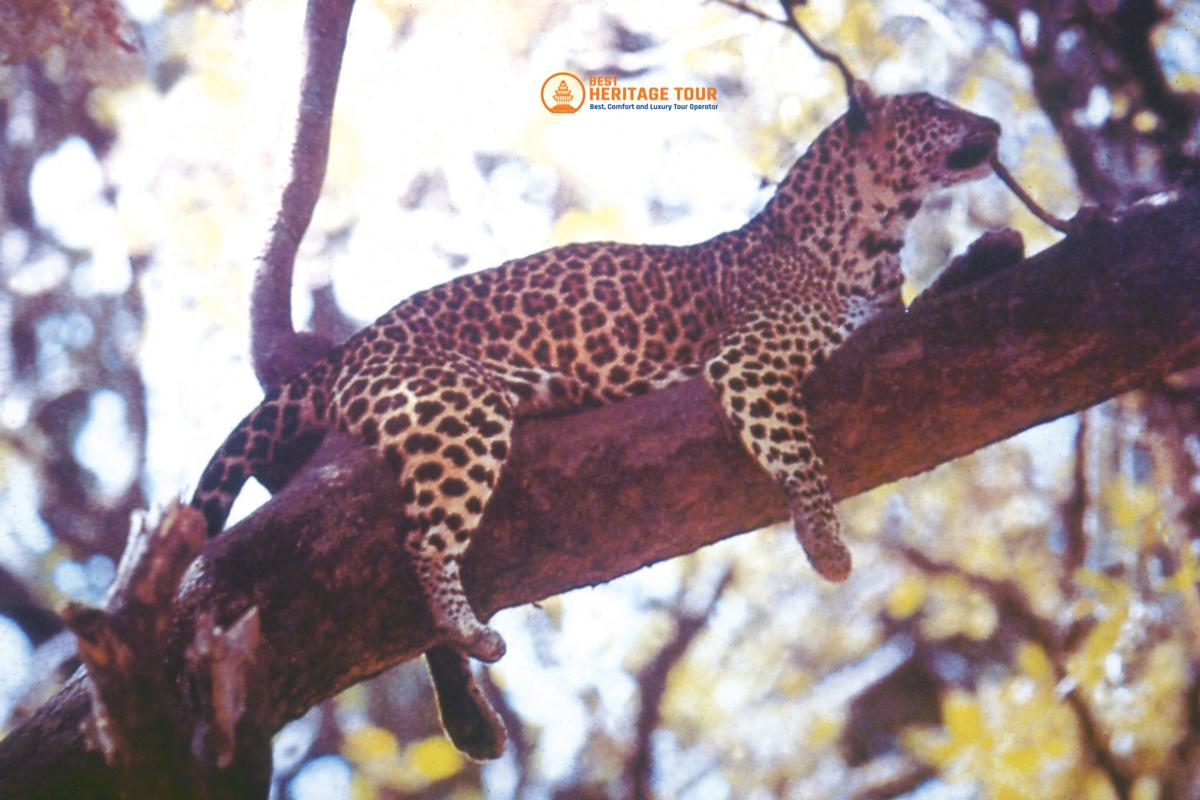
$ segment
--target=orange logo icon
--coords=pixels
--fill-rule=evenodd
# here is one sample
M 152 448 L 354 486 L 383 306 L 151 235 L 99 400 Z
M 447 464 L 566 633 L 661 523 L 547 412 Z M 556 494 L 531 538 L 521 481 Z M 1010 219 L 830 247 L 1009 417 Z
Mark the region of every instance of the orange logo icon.
M 581 109 L 585 101 L 586 93 L 584 85 L 580 78 L 570 72 L 557 72 L 548 77 L 541 87 L 541 100 L 546 109 L 552 113 L 561 114 L 575 113 Z

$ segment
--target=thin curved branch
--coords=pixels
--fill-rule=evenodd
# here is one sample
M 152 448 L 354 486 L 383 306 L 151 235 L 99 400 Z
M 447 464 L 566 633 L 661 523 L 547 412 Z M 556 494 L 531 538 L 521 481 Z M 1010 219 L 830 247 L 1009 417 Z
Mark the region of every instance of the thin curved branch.
M 661 721 L 662 705 L 671 672 L 686 654 L 696 638 L 704 629 L 717 603 L 732 582 L 733 567 L 727 567 L 701 609 L 684 608 L 684 592 L 680 590 L 671 613 L 676 632 L 661 647 L 655 656 L 635 674 L 635 679 L 640 691 L 639 706 L 634 727 L 634 740 L 626 770 L 626 782 L 634 800 L 652 800 L 655 796 L 652 786 L 654 768 L 651 738 Z
M 934 466 L 1044 421 L 1069 413 L 1200 361 L 1200 193 L 1163 206 L 1141 206 L 1116 223 L 1098 222 L 1029 260 L 865 325 L 815 374 L 807 387 L 811 415 L 836 497 L 843 498 Z M 512 460 L 464 565 L 465 584 L 480 615 L 606 580 L 788 516 L 782 492 L 728 433 L 707 385 L 695 379 L 666 391 L 571 416 L 527 421 L 517 427 Z M 259 609 L 268 701 L 259 724 L 272 731 L 324 698 L 432 646 L 433 628 L 412 571 L 395 539 L 395 494 L 385 468 L 364 448 L 352 447 L 300 474 L 268 504 L 207 545 L 175 603 L 175 647 L 165 668 L 177 670 L 198 619 L 227 627 L 253 606 Z M 79 675 L 0 745 L 0 797 L 94 797 L 112 783 L 100 756 L 85 752 L 79 728 L 87 710 L 86 679 Z M 814 580 L 797 547 L 795 578 Z
M 251 346 L 255 373 L 263 387 L 275 385 L 329 350 L 331 343 L 323 338 L 295 331 L 292 319 L 291 295 L 295 257 L 318 200 L 326 170 L 332 115 L 348 27 L 354 0 L 309 0 L 305 18 L 306 60 L 292 154 L 292 175 L 284 190 L 267 249 L 259 265 L 251 298 Z
M 956 565 L 935 560 L 906 544 L 896 549 L 910 564 L 926 575 L 953 575 L 962 579 L 973 588 L 984 594 L 1003 617 L 1015 623 L 1027 638 L 1038 645 L 1046 654 L 1053 668 L 1056 686 L 1070 686 L 1062 696 L 1075 715 L 1085 751 L 1108 778 L 1110 785 L 1118 800 L 1129 800 L 1133 782 L 1110 747 L 1106 736 L 1081 687 L 1077 683 L 1063 684 L 1070 676 L 1067 663 L 1071 654 L 1065 646 L 1063 633 L 1049 620 L 1037 613 L 1026 594 L 1015 581 L 999 580 L 966 571 Z
M 796 6 L 802 4 L 803 0 L 780 0 L 785 19 L 778 19 L 740 0 L 716 0 L 721 4 L 764 21 L 780 25 L 789 29 L 796 33 L 810 50 L 820 59 L 832 64 L 838 71 L 843 80 L 848 98 L 854 103 L 857 95 L 856 88 L 857 80 L 843 59 L 835 52 L 819 44 L 799 23 L 795 15 Z

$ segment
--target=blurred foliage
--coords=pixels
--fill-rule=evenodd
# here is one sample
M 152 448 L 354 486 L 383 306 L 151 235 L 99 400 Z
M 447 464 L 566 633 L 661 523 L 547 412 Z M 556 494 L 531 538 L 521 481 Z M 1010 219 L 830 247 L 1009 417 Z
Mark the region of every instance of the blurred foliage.
M 858 570 L 840 587 L 818 582 L 787 530 L 758 532 L 599 587 L 499 615 L 510 652 L 487 678 L 513 737 L 506 758 L 485 767 L 465 761 L 442 739 L 421 667 L 406 664 L 317 708 L 279 734 L 275 758 L 279 796 L 380 798 L 630 798 L 1183 798 L 1200 796 L 1200 549 L 1200 376 L 1186 374 L 840 505 Z M 180 493 L 258 392 L 246 360 L 248 285 L 285 173 L 300 65 L 300 0 L 5 2 L 0 10 L 0 282 L 0 319 L 9 334 L 0 358 L 0 611 L 34 645 L 57 631 L 49 607 L 102 595 L 133 511 Z M 326 188 L 298 262 L 297 306 L 328 331 L 369 318 L 416 289 L 566 240 L 694 241 L 745 221 L 806 144 L 845 106 L 839 78 L 786 31 L 711 2 L 358 2 L 339 93 Z M 1168 11 L 1147 30 L 1148 65 L 1103 3 L 873 3 L 812 0 L 796 17 L 881 92 L 927 89 L 1003 121 L 1002 159 L 1050 211 L 1068 217 L 1083 199 L 1128 198 L 1161 188 L 1200 148 L 1195 123 L 1200 3 L 1121 3 L 1122 13 Z M 1034 251 L 1057 239 L 989 179 L 930 199 L 904 250 L 910 298 L 981 230 L 1012 225 Z M 543 77 L 556 69 L 619 75 L 627 82 L 718 86 L 719 112 L 549 116 L 534 101 Z M 0 655 L 12 673 L 46 671 L 14 648 Z M 4 714 L 23 688 L 0 682 Z
M 7 0 L 0 8 L 0 63 L 14 64 L 41 56 L 47 65 L 64 75 L 91 81 L 104 81 L 128 74 L 138 67 L 134 28 L 117 0 Z

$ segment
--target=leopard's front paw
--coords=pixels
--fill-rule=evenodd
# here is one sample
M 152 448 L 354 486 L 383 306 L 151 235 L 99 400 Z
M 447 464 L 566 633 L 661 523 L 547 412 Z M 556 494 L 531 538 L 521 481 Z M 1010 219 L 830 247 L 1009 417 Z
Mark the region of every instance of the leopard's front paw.
M 506 643 L 499 633 L 488 627 L 483 627 L 476 632 L 464 643 L 464 649 L 467 654 L 476 659 L 486 663 L 494 663 L 504 656 L 506 652 Z
M 469 626 L 443 627 L 444 642 L 473 658 L 486 663 L 494 663 L 506 654 L 506 644 L 500 634 L 491 628 L 478 623 Z

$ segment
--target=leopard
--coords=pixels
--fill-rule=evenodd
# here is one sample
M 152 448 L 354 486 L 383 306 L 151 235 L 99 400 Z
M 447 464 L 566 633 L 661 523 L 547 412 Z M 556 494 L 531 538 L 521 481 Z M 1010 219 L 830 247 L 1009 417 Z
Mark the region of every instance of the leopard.
M 507 649 L 501 635 L 477 618 L 466 597 L 459 570 L 510 458 L 515 420 L 615 403 L 701 376 L 710 385 L 732 434 L 783 491 L 797 537 L 815 572 L 833 582 L 846 580 L 852 559 L 842 536 L 823 462 L 811 432 L 804 391 L 806 380 L 856 328 L 887 309 L 903 309 L 900 253 L 908 225 L 931 192 L 989 174 L 1001 131 L 999 123 L 924 92 L 877 96 L 863 90 L 848 111 L 823 130 L 786 174 L 760 212 L 739 228 L 687 246 L 602 242 L 566 244 L 460 277 L 412 295 L 297 374 L 270 389 L 260 404 L 236 425 L 205 467 L 190 504 L 204 514 L 209 535 L 221 533 L 234 500 L 249 477 L 278 484 L 281 465 L 303 463 L 331 430 L 347 434 L 379 453 L 393 477 L 401 509 L 396 525 L 397 544 L 407 550 L 436 628 L 436 641 L 467 657 L 494 663 Z

